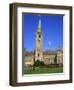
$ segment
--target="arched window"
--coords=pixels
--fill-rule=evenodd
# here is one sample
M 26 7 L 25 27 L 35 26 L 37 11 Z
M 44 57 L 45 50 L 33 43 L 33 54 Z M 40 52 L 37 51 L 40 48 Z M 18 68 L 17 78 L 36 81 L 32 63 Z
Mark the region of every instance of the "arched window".
M 41 36 L 42 35 L 39 35 L 39 39 Z
M 40 56 L 39 52 L 38 54 L 38 58 Z

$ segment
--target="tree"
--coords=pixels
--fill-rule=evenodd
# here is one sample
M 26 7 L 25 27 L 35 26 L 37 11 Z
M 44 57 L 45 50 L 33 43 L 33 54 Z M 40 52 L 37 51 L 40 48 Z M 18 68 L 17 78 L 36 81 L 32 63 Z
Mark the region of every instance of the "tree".
M 35 66 L 44 66 L 44 62 L 39 60 L 35 61 Z
M 40 66 L 40 60 L 36 60 L 38 61 L 35 61 L 35 66 Z
M 57 56 L 56 54 L 54 61 L 54 63 L 58 64 L 57 63 Z
M 35 70 L 35 56 L 33 62 L 34 62 L 33 66 L 33 70 Z M 34 57 L 35 55 L 35 49 L 34 51 Z
M 42 61 L 40 61 L 40 65 L 43 66 L 44 66 L 44 62 Z

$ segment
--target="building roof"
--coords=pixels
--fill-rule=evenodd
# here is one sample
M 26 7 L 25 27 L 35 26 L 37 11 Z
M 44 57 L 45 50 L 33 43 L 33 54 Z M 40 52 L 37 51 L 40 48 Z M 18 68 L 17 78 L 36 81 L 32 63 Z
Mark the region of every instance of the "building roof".
M 43 51 L 43 55 L 56 55 L 58 51 L 63 52 L 63 50 L 59 49 L 55 50 L 57 51 L 53 51 L 47 50 L 48 51 Z M 34 52 L 32 52 L 24 51 L 24 55 L 27 56 L 34 56 Z
M 56 51 L 47 51 L 43 52 L 43 55 L 55 55 L 56 53 Z
M 63 54 L 63 50 L 59 48 L 55 51 L 58 52 L 62 52 Z

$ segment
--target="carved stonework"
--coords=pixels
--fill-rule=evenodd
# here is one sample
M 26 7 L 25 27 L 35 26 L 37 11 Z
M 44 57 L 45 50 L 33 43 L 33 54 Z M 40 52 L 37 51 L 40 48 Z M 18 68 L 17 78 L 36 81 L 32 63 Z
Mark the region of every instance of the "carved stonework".
M 43 50 L 42 52 L 43 48 L 43 38 L 41 25 L 41 21 L 39 19 L 38 30 L 36 34 L 36 44 L 35 57 L 35 61 L 38 60 L 42 61 L 43 59 Z

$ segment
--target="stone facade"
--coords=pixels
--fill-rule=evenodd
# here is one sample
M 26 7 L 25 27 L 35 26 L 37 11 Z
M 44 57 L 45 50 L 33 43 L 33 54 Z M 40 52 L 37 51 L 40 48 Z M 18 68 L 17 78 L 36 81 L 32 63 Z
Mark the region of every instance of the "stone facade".
M 36 44 L 35 57 L 35 61 L 38 60 L 42 61 L 43 59 L 43 49 L 42 51 L 43 47 L 43 38 L 41 25 L 41 21 L 39 20 L 38 30 L 36 34 Z
M 32 52 L 25 52 L 24 55 L 24 65 L 27 66 L 33 66 L 34 62 L 34 53 Z
M 44 62 L 46 65 L 53 64 L 63 64 L 63 52 L 60 48 L 59 50 L 55 51 L 44 52 L 43 56 L 44 58 Z M 56 60 L 56 61 L 55 62 L 55 60 Z
M 56 64 L 63 64 L 63 51 L 60 49 L 56 51 L 47 51 L 43 52 L 43 58 L 42 56 L 43 60 L 41 61 L 43 61 L 45 65 Z M 24 54 L 25 58 L 24 56 L 25 65 L 32 66 L 33 66 L 34 62 L 35 56 L 34 52 L 27 52 Z M 56 63 L 55 61 L 56 59 Z M 39 60 L 39 59 L 38 58 L 38 60 Z
M 59 49 L 57 51 L 57 62 L 58 64 L 62 64 L 63 62 L 63 51 Z
M 44 58 L 44 63 L 45 65 L 54 64 L 56 62 L 54 62 L 56 54 L 49 51 L 50 52 L 44 52 L 43 56 Z

